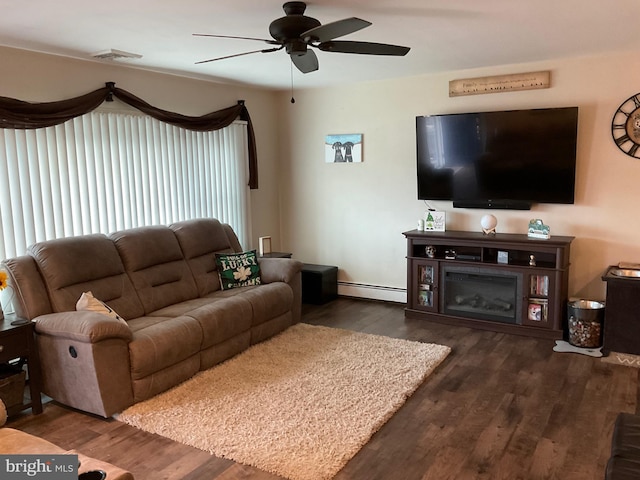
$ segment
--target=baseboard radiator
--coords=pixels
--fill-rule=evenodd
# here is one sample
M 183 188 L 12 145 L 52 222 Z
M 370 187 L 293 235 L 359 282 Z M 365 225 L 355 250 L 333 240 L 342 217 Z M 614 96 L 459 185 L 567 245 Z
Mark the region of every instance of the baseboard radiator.
M 340 281 L 338 281 L 338 295 L 369 299 L 386 301 L 406 304 L 407 298 L 407 290 L 402 288 L 374 285 Z

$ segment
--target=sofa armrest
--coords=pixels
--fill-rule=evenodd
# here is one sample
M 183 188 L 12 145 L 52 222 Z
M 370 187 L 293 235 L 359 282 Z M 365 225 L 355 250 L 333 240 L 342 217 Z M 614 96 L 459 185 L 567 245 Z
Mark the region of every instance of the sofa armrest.
M 259 263 L 261 271 L 261 279 L 262 283 L 267 283 L 280 282 L 291 283 L 301 271 L 303 266 L 302 262 L 296 260 L 284 258 L 259 258 Z
M 262 283 L 285 282 L 290 286 L 293 292 L 293 301 L 291 309 L 292 315 L 292 324 L 298 323 L 301 319 L 302 293 L 301 271 L 303 266 L 302 262 L 296 260 L 283 258 L 259 258 L 259 262 L 261 270 L 261 279 Z
M 126 323 L 103 314 L 89 311 L 69 311 L 42 315 L 35 318 L 35 331 L 39 334 L 68 338 L 86 343 L 96 343 L 103 340 L 117 338 L 127 341 L 131 341 L 133 337 L 132 331 Z
M 39 272 L 34 258 L 28 255 L 25 255 L 17 257 L 3 260 L 1 266 L 6 271 L 9 276 L 8 281 L 15 294 L 12 300 L 16 315 L 21 318 L 25 318 L 30 320 L 40 315 L 51 313 L 53 310 L 50 303 L 45 284 Z

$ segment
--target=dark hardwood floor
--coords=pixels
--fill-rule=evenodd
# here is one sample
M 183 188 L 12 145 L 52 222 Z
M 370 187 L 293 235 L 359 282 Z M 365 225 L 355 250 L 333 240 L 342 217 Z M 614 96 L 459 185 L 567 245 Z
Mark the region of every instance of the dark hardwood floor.
M 336 480 L 370 480 L 523 479 L 594 480 L 603 478 L 614 419 L 619 411 L 637 412 L 639 394 L 638 369 L 604 363 L 599 359 L 577 354 L 552 352 L 553 341 L 450 326 L 419 320 L 405 320 L 402 305 L 342 298 L 322 306 L 303 305 L 303 322 L 451 346 L 453 352 L 337 476 Z M 279 477 L 143 432 L 112 419 L 107 420 L 74 411 L 49 401 L 40 416 L 25 414 L 10 421 L 9 426 L 38 435 L 67 449 L 74 449 L 130 470 L 138 480 L 183 479 L 250 480 L 273 480 Z

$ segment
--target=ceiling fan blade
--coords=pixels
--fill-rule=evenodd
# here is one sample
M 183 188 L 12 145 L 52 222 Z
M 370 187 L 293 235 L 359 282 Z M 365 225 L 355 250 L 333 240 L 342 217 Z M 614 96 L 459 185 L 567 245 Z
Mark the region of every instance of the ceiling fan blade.
M 318 70 L 319 66 L 318 60 L 316 54 L 311 50 L 307 50 L 307 52 L 302 55 L 296 55 L 294 54 L 290 55 L 291 60 L 296 67 L 303 73 L 309 73 Z
M 321 43 L 317 46 L 321 51 L 347 53 L 357 54 L 376 55 L 403 56 L 407 54 L 410 50 L 409 47 L 369 42 L 343 41 L 330 41 Z
M 232 36 L 225 35 L 205 34 L 200 34 L 194 33 L 193 36 L 212 37 L 217 38 L 238 39 L 258 41 L 264 42 L 268 44 L 274 45 L 278 45 L 281 43 L 271 39 L 266 39 L 250 37 Z
M 355 32 L 371 25 L 371 22 L 366 21 L 355 17 L 353 17 L 318 26 L 306 31 L 299 36 L 306 42 L 324 42 Z
M 284 46 L 268 49 L 257 50 L 236 54 L 205 60 L 196 62 L 196 64 L 199 64 L 222 60 L 242 56 L 257 53 L 269 53 L 281 50 Z

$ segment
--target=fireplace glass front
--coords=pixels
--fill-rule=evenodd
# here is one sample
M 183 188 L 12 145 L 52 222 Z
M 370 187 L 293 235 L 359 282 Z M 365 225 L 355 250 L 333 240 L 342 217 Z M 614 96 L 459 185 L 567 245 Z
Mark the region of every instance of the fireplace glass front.
M 452 266 L 445 266 L 442 271 L 442 284 L 444 288 L 443 301 L 441 305 L 442 313 L 449 315 L 514 324 L 520 323 L 517 312 L 521 312 L 521 295 L 517 294 L 521 290 L 522 278 L 520 274 L 489 269 L 482 269 Z

